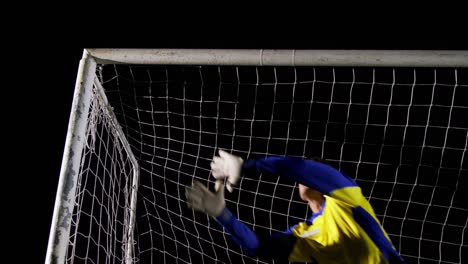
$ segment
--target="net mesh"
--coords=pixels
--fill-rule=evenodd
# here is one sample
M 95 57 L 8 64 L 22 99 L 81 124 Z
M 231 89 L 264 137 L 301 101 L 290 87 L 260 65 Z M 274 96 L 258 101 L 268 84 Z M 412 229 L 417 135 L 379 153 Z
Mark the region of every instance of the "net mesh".
M 226 232 L 205 214 L 192 211 L 185 206 L 184 188 L 196 179 L 213 188 L 214 184 L 209 165 L 217 150 L 222 149 L 245 158 L 259 158 L 271 155 L 284 155 L 308 158 L 316 156 L 324 158 L 333 166 L 355 179 L 362 189 L 397 249 L 408 263 L 462 263 L 467 257 L 466 237 L 468 210 L 463 198 L 467 187 L 468 73 L 467 69 L 390 68 L 272 67 L 101 65 L 97 73 L 112 107 L 139 163 L 140 168 L 134 250 L 137 263 L 259 263 L 266 261 L 250 257 L 231 240 Z M 112 138 L 104 122 L 92 127 L 95 134 L 90 141 L 96 146 L 85 151 L 83 175 L 88 175 L 88 182 L 82 176 L 78 195 L 80 216 L 75 217 L 86 231 L 74 232 L 71 241 L 82 239 L 85 245 L 75 259 L 98 255 L 96 259 L 101 258 L 120 262 L 126 239 L 122 235 L 126 225 L 124 209 L 128 203 L 128 181 L 118 172 L 130 169 L 129 161 Z M 227 207 L 243 222 L 261 234 L 281 231 L 310 217 L 311 212 L 307 205 L 299 199 L 295 183 L 285 178 L 265 175 L 245 175 L 233 193 L 226 193 Z M 99 156 L 97 165 L 92 163 L 90 156 Z

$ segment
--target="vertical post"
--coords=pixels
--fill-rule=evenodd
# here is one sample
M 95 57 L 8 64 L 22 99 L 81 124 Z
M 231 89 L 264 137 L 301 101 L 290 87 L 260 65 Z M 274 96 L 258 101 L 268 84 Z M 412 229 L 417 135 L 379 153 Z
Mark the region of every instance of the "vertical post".
M 45 264 L 56 264 L 65 262 L 65 256 L 69 242 L 69 235 L 72 215 L 75 203 L 75 195 L 82 153 L 86 140 L 85 133 L 87 125 L 89 109 L 91 100 L 93 81 L 95 77 L 96 63 L 85 49 L 80 63 L 75 88 L 64 152 L 55 203 Z
M 127 237 L 126 253 L 125 251 L 126 257 L 126 264 L 133 264 L 133 257 L 132 259 L 133 254 L 134 234 L 136 214 L 136 207 L 138 187 L 139 177 L 139 166 L 134 164 L 133 169 L 133 175 L 131 191 L 130 212 L 129 228 L 128 230 Z

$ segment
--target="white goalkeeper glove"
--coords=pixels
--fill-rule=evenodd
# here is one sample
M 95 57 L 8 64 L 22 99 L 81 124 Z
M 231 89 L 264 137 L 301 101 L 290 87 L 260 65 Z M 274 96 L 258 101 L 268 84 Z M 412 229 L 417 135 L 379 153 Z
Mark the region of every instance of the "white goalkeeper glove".
M 229 192 L 233 192 L 233 185 L 237 184 L 240 178 L 242 170 L 243 163 L 244 163 L 243 159 L 237 156 L 228 153 L 222 150 L 219 150 L 219 157 L 216 155 L 211 163 L 212 174 L 216 179 L 215 190 L 218 191 L 226 177 L 228 182 L 227 182 L 226 186 Z
M 185 192 L 187 200 L 187 205 L 195 210 L 199 211 L 204 212 L 213 217 L 216 217 L 220 215 L 226 206 L 224 196 L 224 187 L 215 193 L 212 192 L 201 183 L 196 180 L 192 182 L 192 186 L 187 186 Z

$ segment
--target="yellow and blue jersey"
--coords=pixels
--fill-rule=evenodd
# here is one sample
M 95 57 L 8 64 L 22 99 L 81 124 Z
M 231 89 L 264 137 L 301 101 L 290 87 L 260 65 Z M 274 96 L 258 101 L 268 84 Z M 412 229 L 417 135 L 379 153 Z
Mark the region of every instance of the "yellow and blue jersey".
M 289 228 L 286 232 L 274 234 L 269 237 L 259 237 L 245 225 L 236 219 L 227 208 L 216 219 L 230 234 L 234 241 L 252 255 L 282 259 L 297 262 L 334 263 L 405 263 L 393 246 L 388 236 L 376 216 L 370 204 L 362 194 L 361 190 L 354 180 L 328 165 L 310 160 L 290 157 L 269 157 L 264 159 L 248 160 L 244 163 L 244 169 L 255 169 L 260 172 L 274 174 L 288 177 L 293 180 L 323 193 L 325 198 L 320 212 L 314 214 L 306 221 Z

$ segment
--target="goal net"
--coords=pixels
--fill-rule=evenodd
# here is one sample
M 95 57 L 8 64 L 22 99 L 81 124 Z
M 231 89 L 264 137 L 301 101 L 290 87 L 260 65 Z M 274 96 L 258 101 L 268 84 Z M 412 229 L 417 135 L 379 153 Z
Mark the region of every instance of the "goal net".
M 220 148 L 245 159 L 266 157 L 271 155 L 324 158 L 333 166 L 356 180 L 397 249 L 408 263 L 462 263 L 468 260 L 466 242 L 468 211 L 466 200 L 468 169 L 466 153 L 468 141 L 468 64 L 416 67 L 406 65 L 352 64 L 345 66 L 335 64 L 287 65 L 270 63 L 266 66 L 216 62 L 180 64 L 175 55 L 175 61 L 115 63 L 111 60 L 96 59 L 98 65 L 90 70 L 88 107 L 81 113 L 82 149 L 79 159 L 71 165 L 77 167 L 71 198 L 54 213 L 60 219 L 58 227 L 52 226 L 51 242 L 55 231 L 66 238 L 49 246 L 48 259 L 61 260 L 58 251 L 66 263 L 269 263 L 263 259 L 252 258 L 236 245 L 225 231 L 210 217 L 187 208 L 183 189 L 196 179 L 213 189 L 214 181 L 210 173 L 210 162 Z M 281 231 L 312 216 L 308 205 L 299 199 L 296 184 L 286 178 L 257 174 L 243 177 L 233 193 L 226 193 L 227 207 L 243 222 L 261 235 Z M 62 174 L 73 174 L 62 168 Z

